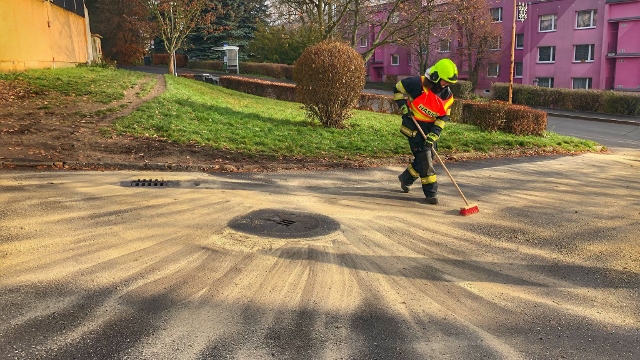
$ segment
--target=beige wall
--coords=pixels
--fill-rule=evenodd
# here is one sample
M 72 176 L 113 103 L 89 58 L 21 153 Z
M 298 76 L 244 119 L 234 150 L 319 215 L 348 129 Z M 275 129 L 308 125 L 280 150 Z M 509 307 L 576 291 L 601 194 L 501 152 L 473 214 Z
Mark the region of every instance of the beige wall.
M 74 66 L 78 63 L 85 63 L 89 60 L 88 45 L 90 41 L 87 35 L 87 26 L 84 18 L 52 4 L 45 0 L 0 0 L 0 60 L 0 71 L 18 71 L 31 68 L 49 68 Z

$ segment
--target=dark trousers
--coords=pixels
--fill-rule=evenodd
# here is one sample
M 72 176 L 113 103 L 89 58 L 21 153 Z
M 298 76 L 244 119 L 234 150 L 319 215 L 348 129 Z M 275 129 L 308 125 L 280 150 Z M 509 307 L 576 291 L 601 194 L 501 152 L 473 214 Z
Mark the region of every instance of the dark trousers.
M 413 184 L 416 180 L 420 179 L 422 184 L 422 189 L 426 197 L 436 197 L 438 188 L 435 170 L 433 166 L 433 155 L 430 147 L 424 146 L 425 139 L 419 131 L 411 118 L 403 115 L 402 128 L 401 132 L 407 137 L 411 151 L 414 157 L 413 161 L 401 175 L 400 178 L 407 186 Z M 424 133 L 428 135 L 434 123 L 418 122 Z

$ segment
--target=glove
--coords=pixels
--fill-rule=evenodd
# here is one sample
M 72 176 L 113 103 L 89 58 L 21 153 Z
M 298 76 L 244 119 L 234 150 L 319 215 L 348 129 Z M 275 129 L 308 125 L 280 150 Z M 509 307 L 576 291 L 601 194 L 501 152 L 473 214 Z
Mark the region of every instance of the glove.
M 405 115 L 413 116 L 412 112 L 411 111 L 408 107 L 407 104 L 404 104 L 399 108 L 402 114 Z
M 429 148 L 433 147 L 434 143 L 438 140 L 439 137 L 440 136 L 432 132 L 426 136 L 425 142 L 425 146 L 428 148 Z

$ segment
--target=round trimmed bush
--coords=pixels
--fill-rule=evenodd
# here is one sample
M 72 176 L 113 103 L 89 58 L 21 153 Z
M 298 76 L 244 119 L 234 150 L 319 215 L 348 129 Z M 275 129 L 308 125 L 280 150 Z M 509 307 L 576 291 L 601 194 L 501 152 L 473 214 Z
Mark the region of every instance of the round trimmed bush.
M 339 128 L 344 127 L 344 123 L 351 115 L 351 110 L 355 105 L 365 85 L 365 66 L 361 55 L 345 43 L 332 40 L 326 40 L 306 49 L 295 63 L 293 73 L 296 84 L 296 99 L 304 105 L 307 117 L 313 120 L 317 120 L 326 127 Z

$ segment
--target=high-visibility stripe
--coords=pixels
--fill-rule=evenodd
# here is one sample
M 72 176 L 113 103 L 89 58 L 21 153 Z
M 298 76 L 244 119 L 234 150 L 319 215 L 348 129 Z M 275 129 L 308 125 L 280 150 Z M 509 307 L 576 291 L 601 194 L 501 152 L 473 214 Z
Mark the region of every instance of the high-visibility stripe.
M 451 95 L 444 103 L 443 105 L 445 110 L 450 110 L 451 105 L 452 106 L 454 99 L 453 95 L 452 97 Z
M 405 126 L 401 126 L 400 130 L 402 134 L 403 134 L 408 137 L 415 137 L 417 133 L 417 131 L 412 131 L 412 130 Z
M 411 176 L 415 178 L 419 178 L 420 176 L 418 172 L 413 168 L 411 164 L 407 167 L 407 169 Z
M 421 179 L 421 183 L 424 184 L 429 184 L 434 183 L 438 180 L 436 180 L 436 175 L 432 175 L 430 176 L 422 177 Z
M 408 94 L 408 93 L 404 87 L 402 83 L 402 81 L 398 81 L 396 85 L 396 89 L 402 93 L 401 95 L 404 94 Z
M 444 129 L 445 125 L 445 122 L 443 120 L 439 119 L 438 119 L 434 122 L 434 126 L 438 126 L 440 129 Z
M 394 94 L 394 100 L 401 100 L 405 98 L 406 97 L 402 94 L 404 93 L 397 92 L 395 93 Z

